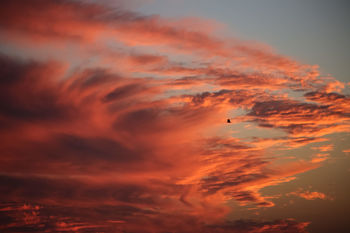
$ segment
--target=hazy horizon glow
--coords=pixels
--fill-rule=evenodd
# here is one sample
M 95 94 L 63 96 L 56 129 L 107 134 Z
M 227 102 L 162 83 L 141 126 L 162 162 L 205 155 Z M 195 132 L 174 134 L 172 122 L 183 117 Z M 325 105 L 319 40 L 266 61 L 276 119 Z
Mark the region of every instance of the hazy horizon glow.
M 308 64 L 279 53 L 272 44 L 268 45 L 255 38 L 244 40 L 234 35 L 227 22 L 195 15 L 186 17 L 162 14 L 150 14 L 150 9 L 159 10 L 165 7 L 157 1 L 145 1 L 11 0 L 3 3 L 0 9 L 0 120 L 0 149 L 0 232 L 40 232 L 185 233 L 189 232 L 218 233 L 336 232 L 345 233 L 350 228 L 347 221 L 350 189 L 347 184 L 350 170 L 350 107 L 349 82 L 342 76 L 339 80 L 331 74 L 324 74 L 318 64 Z

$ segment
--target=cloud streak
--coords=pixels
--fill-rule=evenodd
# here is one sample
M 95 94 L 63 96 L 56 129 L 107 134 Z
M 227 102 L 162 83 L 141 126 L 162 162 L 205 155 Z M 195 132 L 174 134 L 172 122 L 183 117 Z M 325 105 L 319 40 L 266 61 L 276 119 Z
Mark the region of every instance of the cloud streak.
M 325 141 L 324 135 L 349 131 L 348 95 L 329 91 L 342 85 L 320 78 L 316 67 L 303 64 L 276 53 L 266 46 L 216 35 L 213 30 L 191 30 L 183 20 L 164 19 L 158 16 L 146 16 L 121 9 L 108 9 L 105 5 L 75 1 L 46 1 L 36 0 L 31 2 L 15 0 L 5 2 L 0 10 L 1 40 L 18 48 L 36 48 L 44 54 L 46 46 L 55 51 L 71 46 L 74 51 L 81 51 L 73 60 L 54 52 L 49 60 L 35 54 L 29 54 L 30 60 L 4 53 L 0 57 L 0 118 L 2 122 L 0 129 L 1 148 L 0 165 L 0 198 L 5 201 L 0 208 L 1 230 L 5 232 L 93 232 L 281 232 L 306 232 L 307 223 L 290 220 L 261 221 L 247 220 L 232 221 L 224 219 L 231 210 L 227 203 L 233 199 L 241 206 L 253 205 L 258 208 L 274 207 L 274 196 L 263 195 L 261 189 L 292 181 L 298 174 L 317 168 L 327 156 L 281 163 L 280 159 L 271 148 L 278 150 L 298 148 Z M 279 131 L 278 137 L 237 137 L 229 134 L 230 128 L 225 123 L 227 115 L 235 125 L 250 122 L 261 128 Z M 321 193 L 297 193 L 307 199 L 322 198 Z M 322 153 L 333 149 L 331 144 L 314 147 Z M 208 23 L 197 18 L 193 23 Z M 302 99 L 293 95 L 304 92 Z M 232 115 L 232 111 L 243 112 L 239 115 Z

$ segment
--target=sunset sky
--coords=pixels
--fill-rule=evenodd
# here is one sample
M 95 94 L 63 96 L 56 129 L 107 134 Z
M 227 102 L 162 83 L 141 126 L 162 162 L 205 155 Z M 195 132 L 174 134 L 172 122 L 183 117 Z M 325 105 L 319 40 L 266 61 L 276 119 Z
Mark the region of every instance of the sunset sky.
M 157 233 L 350 233 L 350 78 L 348 73 L 350 57 L 350 2 L 343 0 L 283 1 L 277 0 L 46 0 L 4 0 L 0 7 L 0 232 Z

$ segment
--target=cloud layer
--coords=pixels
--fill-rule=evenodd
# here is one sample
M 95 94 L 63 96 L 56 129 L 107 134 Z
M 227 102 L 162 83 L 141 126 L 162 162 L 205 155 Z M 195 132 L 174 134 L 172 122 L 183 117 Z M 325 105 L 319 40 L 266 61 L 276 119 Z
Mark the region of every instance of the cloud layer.
M 293 180 L 297 174 L 319 167 L 329 156 L 323 154 L 333 148 L 329 144 L 315 148 L 323 153 L 307 160 L 296 158 L 276 167 L 280 160 L 271 149 L 288 149 L 302 147 L 312 143 L 325 141 L 324 135 L 349 131 L 349 96 L 333 91 L 344 86 L 334 79 L 319 77 L 317 67 L 303 64 L 276 53 L 269 47 L 232 38 L 225 38 L 208 30 L 188 28 L 185 21 L 166 19 L 156 16 L 146 16 L 120 9 L 109 9 L 103 5 L 73 1 L 15 1 L 4 1 L 0 10 L 1 41 L 14 51 L 0 55 L 0 137 L 1 141 L 0 172 L 0 197 L 3 202 L 0 208 L 1 232 L 238 232 L 306 232 L 307 223 L 288 219 L 271 221 L 227 220 L 226 216 L 231 210 L 229 201 L 234 200 L 242 206 L 251 205 L 261 208 L 274 206 L 273 196 L 264 196 L 260 189 Z M 230 132 L 230 124 L 225 125 L 226 118 L 230 118 L 233 124 L 239 125 L 248 122 L 259 128 L 278 131 L 278 137 L 234 137 Z M 322 193 L 292 193 L 307 199 L 323 198 Z M 19 55 L 15 48 L 23 49 Z M 67 52 L 70 47 L 74 54 Z M 232 111 L 243 112 L 238 115 Z

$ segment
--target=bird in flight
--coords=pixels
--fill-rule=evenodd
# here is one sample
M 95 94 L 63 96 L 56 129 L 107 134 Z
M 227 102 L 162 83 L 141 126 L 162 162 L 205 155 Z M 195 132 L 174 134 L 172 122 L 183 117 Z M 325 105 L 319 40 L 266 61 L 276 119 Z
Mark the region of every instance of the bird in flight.
M 231 123 L 230 119 L 227 119 L 227 123 Z

